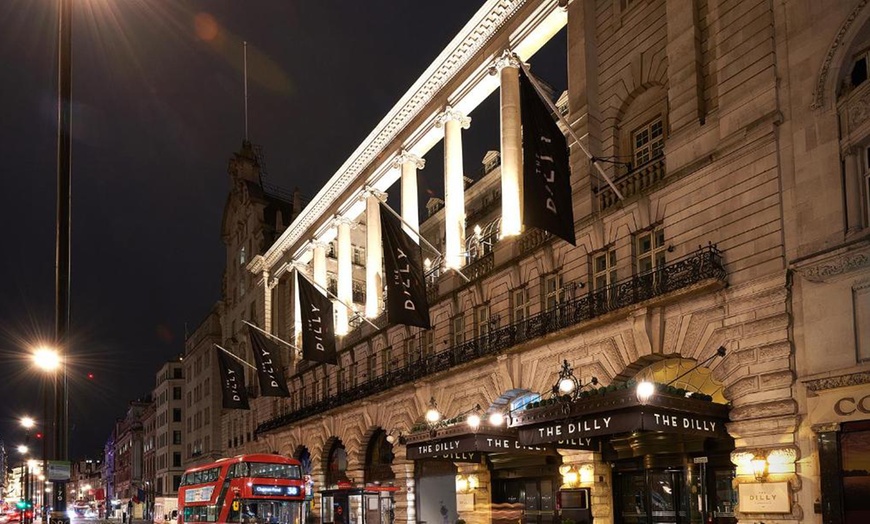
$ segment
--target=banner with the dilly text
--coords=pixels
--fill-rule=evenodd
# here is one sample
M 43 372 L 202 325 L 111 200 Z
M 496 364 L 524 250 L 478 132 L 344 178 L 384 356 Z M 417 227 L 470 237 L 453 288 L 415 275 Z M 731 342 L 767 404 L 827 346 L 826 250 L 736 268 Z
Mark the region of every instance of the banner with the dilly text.
M 249 338 L 257 369 L 261 395 L 273 397 L 291 397 L 280 361 L 279 353 L 280 349 L 276 344 L 255 328 L 249 325 L 248 330 Z
M 303 276 L 297 272 L 297 285 L 299 292 L 299 299 L 301 323 L 303 358 L 310 361 L 331 364 L 337 364 L 337 358 L 333 309 L 332 301 Z
M 568 148 L 564 134 L 556 123 L 551 112 L 538 94 L 524 71 L 520 70 L 520 81 L 523 159 L 523 203 L 524 225 L 536 227 L 559 237 L 576 246 Z
M 240 362 L 229 355 L 223 350 L 216 348 L 218 359 L 221 380 L 222 400 L 222 406 L 226 409 L 250 409 L 247 392 L 245 386 L 244 370 Z
M 416 326 L 427 329 L 431 328 L 423 269 L 421 248 L 402 228 L 398 219 L 381 203 L 380 212 L 387 295 L 386 300 L 387 318 L 390 323 Z

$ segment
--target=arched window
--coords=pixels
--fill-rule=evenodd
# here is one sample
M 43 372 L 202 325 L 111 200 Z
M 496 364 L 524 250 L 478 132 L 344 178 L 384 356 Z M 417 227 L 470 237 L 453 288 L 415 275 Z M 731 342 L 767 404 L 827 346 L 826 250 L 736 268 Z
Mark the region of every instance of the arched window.
M 395 474 L 392 469 L 393 454 L 392 445 L 387 440 L 387 433 L 382 429 L 378 429 L 370 439 L 366 455 L 365 474 L 365 483 L 383 483 L 395 480 Z
M 326 482 L 327 486 L 332 486 L 336 485 L 341 481 L 349 481 L 346 473 L 347 469 L 347 456 L 345 448 L 343 444 L 340 440 L 336 440 L 331 449 L 328 458 L 326 473 Z

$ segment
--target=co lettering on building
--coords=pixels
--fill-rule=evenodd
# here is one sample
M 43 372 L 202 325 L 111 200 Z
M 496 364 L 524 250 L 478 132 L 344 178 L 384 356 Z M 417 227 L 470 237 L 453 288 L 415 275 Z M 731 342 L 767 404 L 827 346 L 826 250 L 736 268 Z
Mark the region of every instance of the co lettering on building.
M 856 400 L 856 397 L 845 397 L 838 400 L 834 405 L 834 410 L 837 415 L 844 416 L 848 416 L 854 414 L 856 411 L 865 414 L 870 414 L 870 393 Z

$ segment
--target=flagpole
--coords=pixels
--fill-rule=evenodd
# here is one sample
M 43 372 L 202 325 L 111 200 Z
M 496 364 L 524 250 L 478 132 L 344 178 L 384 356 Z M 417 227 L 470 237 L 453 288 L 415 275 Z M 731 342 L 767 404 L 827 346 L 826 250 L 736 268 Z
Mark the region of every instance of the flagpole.
M 600 166 L 597 162 L 595 158 L 585 146 L 580 141 L 569 124 L 564 118 L 561 113 L 549 97 L 545 93 L 536 79 L 531 73 L 527 65 L 514 54 L 514 56 L 528 77 L 538 94 L 547 104 L 554 113 L 558 119 L 566 128 L 568 132 L 595 167 L 601 176 L 615 193 L 620 200 L 624 200 L 624 197 L 609 177 Z
M 428 247 L 437 253 L 437 255 L 443 258 L 443 254 L 433 245 L 417 230 L 407 222 L 394 210 L 385 202 L 381 201 L 379 202 L 392 214 L 401 221 L 401 223 L 407 227 L 410 231 L 417 235 L 419 239 L 425 243 Z M 453 268 L 466 282 L 470 282 L 470 279 L 462 273 L 460 269 Z M 369 191 L 372 189 L 367 187 L 364 190 Z
M 301 349 L 294 345 L 272 334 L 245 320 L 242 322 L 253 328 L 267 336 L 284 344 L 297 351 L 301 352 Z
M 324 288 L 314 281 L 309 279 L 301 273 L 297 267 L 296 269 L 297 274 L 303 278 L 308 282 L 316 287 L 322 291 L 326 293 L 327 296 L 332 298 L 337 301 L 351 311 L 357 316 L 361 318 L 375 329 L 379 329 L 379 327 L 357 312 L 351 305 L 349 305 L 344 301 L 328 290 Z
M 241 358 L 237 356 L 228 350 L 219 345 L 215 343 L 214 342 L 214 346 L 220 350 L 226 353 L 247 366 L 256 371 L 258 371 L 256 367 L 250 364 Z

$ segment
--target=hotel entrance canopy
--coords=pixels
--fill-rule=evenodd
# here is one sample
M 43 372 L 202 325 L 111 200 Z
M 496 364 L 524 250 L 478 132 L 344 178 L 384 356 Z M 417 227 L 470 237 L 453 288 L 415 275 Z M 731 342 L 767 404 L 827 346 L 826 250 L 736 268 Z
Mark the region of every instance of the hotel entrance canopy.
M 564 447 L 560 442 L 580 440 L 619 434 L 649 431 L 722 438 L 729 438 L 725 425 L 728 421 L 728 406 L 665 391 L 654 395 L 644 402 L 639 400 L 633 388 L 625 388 L 570 401 L 559 400 L 535 406 L 511 414 L 510 427 L 517 429 L 519 445 L 534 446 L 553 444 L 560 448 Z

